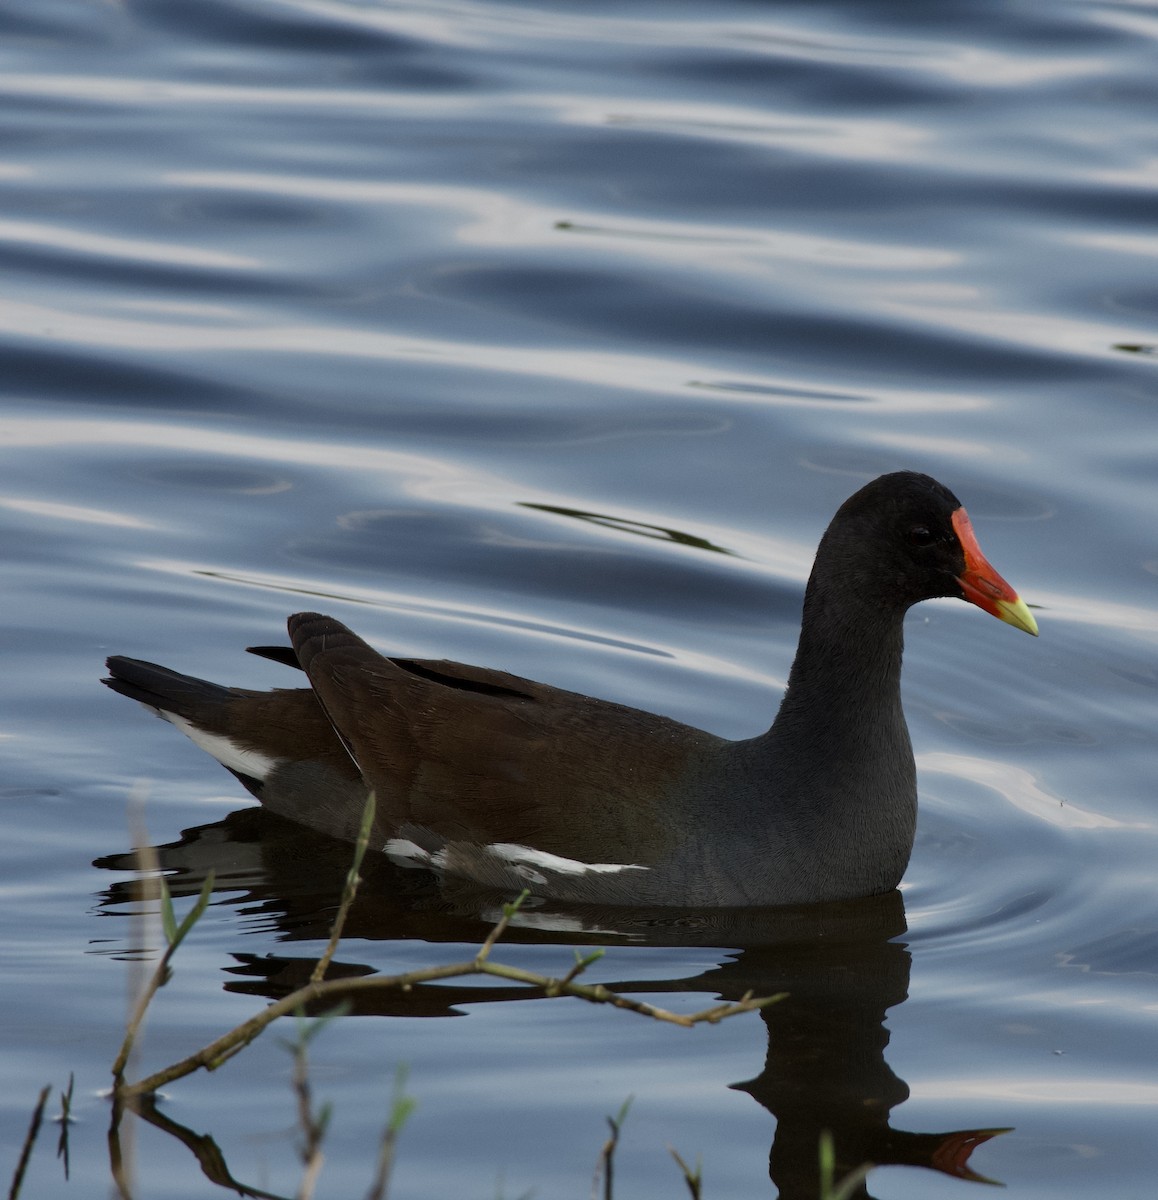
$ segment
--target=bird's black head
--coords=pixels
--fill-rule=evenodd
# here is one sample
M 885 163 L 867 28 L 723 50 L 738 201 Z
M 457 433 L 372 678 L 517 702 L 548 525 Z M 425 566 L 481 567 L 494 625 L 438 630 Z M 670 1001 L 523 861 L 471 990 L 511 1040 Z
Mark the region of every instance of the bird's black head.
M 1028 632 L 1036 633 L 1036 623 L 1016 593 L 987 562 L 980 550 L 964 507 L 950 490 L 928 475 L 904 471 L 883 475 L 864 486 L 840 507 L 822 540 L 814 569 L 825 581 L 826 589 L 846 597 L 849 604 L 901 611 L 922 600 L 938 597 L 962 598 Z

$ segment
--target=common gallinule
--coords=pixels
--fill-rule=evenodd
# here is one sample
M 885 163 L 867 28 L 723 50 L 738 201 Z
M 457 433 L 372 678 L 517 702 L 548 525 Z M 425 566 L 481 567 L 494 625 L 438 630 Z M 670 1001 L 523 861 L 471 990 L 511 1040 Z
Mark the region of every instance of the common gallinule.
M 768 905 L 842 899 L 887 891 L 900 881 L 912 849 L 916 815 L 915 766 L 900 696 L 903 614 L 914 603 L 933 597 L 960 597 L 1032 635 L 1038 631 L 1028 608 L 982 556 L 964 508 L 949 490 L 926 475 L 900 471 L 871 481 L 842 505 L 822 537 L 806 592 L 799 645 L 781 706 L 770 731 L 732 742 L 666 718 L 484 668 L 443 661 L 386 658 L 330 616 L 300 612 L 287 622 L 293 649 L 254 651 L 301 667 L 311 687 L 263 692 L 220 686 L 135 659 L 110 657 L 107 686 L 148 706 L 211 754 L 275 813 L 337 837 L 354 838 L 369 788 L 377 794 L 372 846 L 393 858 L 498 888 L 581 902 L 692 906 Z

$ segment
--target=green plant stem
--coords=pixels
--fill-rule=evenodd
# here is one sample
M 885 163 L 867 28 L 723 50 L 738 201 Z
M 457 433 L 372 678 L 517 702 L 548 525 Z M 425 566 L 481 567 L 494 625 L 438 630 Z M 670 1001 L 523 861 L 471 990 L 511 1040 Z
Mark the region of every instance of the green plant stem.
M 114 1090 L 119 1090 L 123 1084 L 124 1071 L 141 1028 L 149 1005 L 155 994 L 169 980 L 169 964 L 185 937 L 204 913 L 213 890 L 214 875 L 211 870 L 207 875 L 197 901 L 178 927 L 172 915 L 172 903 L 164 877 L 157 878 L 167 943 L 166 947 L 152 975 L 138 996 L 126 1028 L 126 1033 L 119 1053 L 113 1065 Z
M 329 942 L 314 968 L 310 980 L 311 984 L 322 982 L 339 944 L 347 917 L 361 883 L 360 868 L 368 845 L 376 809 L 376 794 L 372 790 L 367 797 L 352 862 L 348 872 L 339 908 L 332 926 Z
M 701 1200 L 702 1194 L 702 1164 L 698 1159 L 695 1168 L 690 1168 L 679 1154 L 673 1147 L 668 1146 L 669 1152 L 681 1170 L 692 1200 Z
M 405 1092 L 407 1070 L 405 1066 L 398 1066 L 396 1073 L 390 1115 L 380 1141 L 376 1173 L 365 1200 L 385 1200 L 398 1142 L 401 1130 L 417 1106 L 417 1101 Z

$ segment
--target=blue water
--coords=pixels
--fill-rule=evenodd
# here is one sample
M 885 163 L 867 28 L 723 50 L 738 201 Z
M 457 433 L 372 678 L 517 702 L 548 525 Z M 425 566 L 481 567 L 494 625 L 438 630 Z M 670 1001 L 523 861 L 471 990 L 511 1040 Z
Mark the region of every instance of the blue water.
M 1153 767 L 1158 705 L 1155 485 L 1158 480 L 1158 3 L 708 5 L 206 0 L 197 3 L 45 1 L 0 9 L 0 517 L 5 566 L 0 944 L 1 1180 L 10 1177 L 38 1089 L 76 1079 L 67 1176 L 49 1125 L 32 1154 L 25 1197 L 109 1196 L 107 1087 L 136 958 L 154 960 L 161 933 L 132 918 L 129 794 L 143 791 L 148 833 L 181 896 L 214 868 L 219 888 L 152 1011 L 138 1070 L 170 1063 L 244 1019 L 320 953 L 345 864 L 344 850 L 262 820 L 237 784 L 174 731 L 98 686 L 104 655 L 122 652 L 237 685 L 285 686 L 286 670 L 241 653 L 280 640 L 287 612 L 321 607 L 391 651 L 483 663 L 748 737 L 771 721 L 794 647 L 802 589 L 816 541 L 836 506 L 868 477 L 903 466 L 934 473 L 965 501 L 986 554 L 1039 612 L 1036 642 L 955 601 L 921 606 L 908 620 L 905 695 L 923 788 L 918 842 L 901 896 L 833 912 L 754 917 L 742 926 L 594 923 L 571 933 L 539 912 L 496 957 L 554 974 L 569 968 L 569 943 L 609 945 L 590 977 L 687 1012 L 752 988 L 792 993 L 778 1009 L 687 1032 L 626 1014 L 467 985 L 339 1019 L 312 1042 L 314 1093 L 334 1111 L 318 1196 L 364 1195 L 400 1063 L 419 1106 L 400 1142 L 392 1196 L 587 1196 L 609 1115 L 634 1096 L 615 1163 L 619 1200 L 682 1194 L 667 1145 L 704 1167 L 704 1197 L 812 1197 L 818 1131 L 830 1127 L 847 1162 L 877 1161 L 867 1192 L 882 1200 L 979 1195 L 944 1135 L 1013 1127 L 976 1147 L 968 1166 L 1018 1199 L 1153 1195 L 1158 925 Z M 218 1070 L 170 1085 L 159 1109 L 178 1128 L 214 1139 L 235 1180 L 285 1196 L 301 1181 L 285 1024 Z M 377 865 L 337 957 L 349 968 L 391 973 L 471 955 L 488 918 Z M 172 1127 L 129 1121 L 137 1195 L 170 1199 L 223 1195 Z

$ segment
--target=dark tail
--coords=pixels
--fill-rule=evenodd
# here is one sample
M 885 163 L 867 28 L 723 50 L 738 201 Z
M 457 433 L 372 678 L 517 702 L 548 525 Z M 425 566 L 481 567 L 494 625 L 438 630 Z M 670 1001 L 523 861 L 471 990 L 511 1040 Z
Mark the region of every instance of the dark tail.
M 207 712 L 229 700 L 231 692 L 229 688 L 198 678 L 182 674 L 150 662 L 115 655 L 106 661 L 110 675 L 102 680 L 104 684 L 120 694 L 160 711 L 203 723 Z

